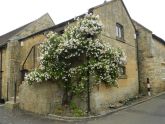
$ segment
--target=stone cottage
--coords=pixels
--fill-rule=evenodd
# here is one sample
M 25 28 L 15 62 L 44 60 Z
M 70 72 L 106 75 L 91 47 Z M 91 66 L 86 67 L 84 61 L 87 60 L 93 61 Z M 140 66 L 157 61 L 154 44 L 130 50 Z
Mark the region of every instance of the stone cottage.
M 21 82 L 21 66 L 27 55 L 32 46 L 38 42 L 43 40 L 45 37 L 41 35 L 37 37 L 37 39 L 26 42 L 22 42 L 24 41 L 23 39 L 36 33 L 40 31 L 48 28 L 54 26 L 54 23 L 48 14 L 46 14 L 34 21 L 19 28 L 1 36 L 0 37 L 0 62 L 0 87 L 0 99 L 3 99 L 8 100 L 13 96 L 14 92 L 14 83 L 17 83 L 17 86 L 19 86 Z M 35 35 L 31 38 L 34 39 Z
M 121 75 L 119 81 L 119 88 L 113 87 L 106 87 L 102 85 L 98 88 L 94 88 L 91 93 L 91 107 L 93 111 L 98 111 L 109 106 L 109 104 L 135 96 L 141 92 L 146 93 L 147 89 L 147 85 L 146 82 L 148 77 L 150 81 L 152 88 L 152 93 L 154 94 L 165 90 L 164 77 L 165 79 L 165 53 L 165 41 L 152 33 L 151 31 L 132 19 L 129 14 L 125 5 L 122 0 L 113 0 L 89 9 L 89 13 L 93 13 L 99 15 L 104 27 L 101 37 L 104 42 L 109 42 L 112 46 L 116 47 L 120 47 L 126 53 L 127 57 L 127 64 L 121 68 Z M 12 97 L 13 89 L 14 81 L 21 81 L 21 76 L 20 71 L 22 71 L 22 75 L 28 71 L 34 68 L 38 68 L 38 58 L 39 54 L 37 49 L 38 43 L 43 41 L 46 37 L 45 34 L 50 31 L 53 31 L 59 33 L 63 33 L 64 30 L 68 23 L 74 23 L 74 19 L 72 19 L 57 25 L 51 27 L 53 21 L 46 21 L 42 23 L 49 27 L 34 32 L 16 40 L 11 41 L 7 43 L 7 48 L 11 48 L 6 53 L 8 57 L 6 60 L 9 61 L 7 65 L 2 61 L 2 67 L 6 67 L 8 71 L 2 79 L 7 83 L 2 83 L 4 88 L 2 88 L 4 94 L 6 93 L 6 86 L 8 90 Z M 52 105 L 50 104 L 53 103 L 56 96 L 55 94 L 51 99 L 48 95 L 58 92 L 58 90 L 55 91 L 51 88 L 53 84 L 51 86 L 47 86 L 46 87 L 44 83 L 45 90 L 42 85 L 42 94 L 38 93 L 39 91 L 34 88 L 30 89 L 26 85 L 22 84 L 20 92 L 21 92 L 20 104 L 21 108 L 30 111 L 38 113 L 50 113 Z M 30 97 L 32 98 L 34 103 L 28 103 L 28 98 L 26 93 L 30 93 L 34 95 Z M 7 95 L 3 95 L 2 94 L 2 98 L 6 98 Z M 14 50 L 17 46 L 18 50 Z M 17 34 L 14 38 L 17 38 Z M 83 17 L 84 15 L 78 16 Z M 16 77 L 16 79 L 13 78 Z
M 121 0 L 114 0 L 109 2 L 108 2 L 90 9 L 89 10 L 90 13 L 93 13 L 100 16 L 100 19 L 104 26 L 104 28 L 101 37 L 102 38 L 104 42 L 109 42 L 112 46 L 116 47 L 120 47 L 126 53 L 127 57 L 127 62 L 126 66 L 122 67 L 121 68 L 121 74 L 120 78 L 118 82 L 119 84 L 119 88 L 113 87 L 111 87 L 107 88 L 107 87 L 103 85 L 99 86 L 99 88 L 94 88 L 92 92 L 91 93 L 91 107 L 93 111 L 99 111 L 103 108 L 108 107 L 110 103 L 112 103 L 132 97 L 137 95 L 139 92 L 138 71 L 137 60 L 136 37 L 135 39 L 136 31 L 136 30 L 132 20 L 124 4 Z M 54 96 L 50 99 L 47 99 L 46 94 L 54 94 L 58 91 L 55 87 L 54 90 L 49 86 L 45 86 L 45 84 L 43 84 L 47 89 L 43 89 L 43 86 L 39 87 L 43 90 L 42 91 L 37 88 L 26 88 L 29 87 L 25 84 L 23 84 L 20 89 L 21 89 L 20 98 L 20 107 L 23 109 L 28 110 L 39 113 L 49 113 L 53 108 L 49 107 L 54 105 L 55 104 L 61 104 L 57 102 L 57 100 L 58 96 Z M 37 33 L 36 36 L 37 38 L 37 35 L 45 33 L 49 31 L 53 31 L 58 33 L 62 33 L 67 25 L 69 24 L 67 23 L 74 23 L 74 19 L 72 19 L 67 21 L 46 30 Z M 25 97 L 26 93 L 29 93 L 32 100 L 30 101 L 33 103 L 28 103 L 29 99 L 28 97 Z M 27 66 L 26 70 L 30 70 Z M 85 15 L 81 15 L 80 18 L 84 16 Z M 31 39 L 30 36 L 29 39 Z M 59 102 L 61 102 L 60 99 Z M 44 95 L 43 92 L 45 93 Z M 43 109 L 46 108 L 48 109 Z
M 120 100 L 126 99 L 137 95 L 139 92 L 138 71 L 137 60 L 136 37 L 135 39 L 136 31 L 136 30 L 132 20 L 124 4 L 121 0 L 115 0 L 108 2 L 90 9 L 89 8 L 89 12 L 93 13 L 100 16 L 100 19 L 104 26 L 104 28 L 101 37 L 102 38 L 104 42 L 110 42 L 111 46 L 118 47 L 122 48 L 125 52 L 127 56 L 127 62 L 126 66 L 122 67 L 121 68 L 121 74 L 120 78 L 118 82 L 119 84 L 119 88 L 113 87 L 111 87 L 107 88 L 107 87 L 103 85 L 98 88 L 94 88 L 92 92 L 91 93 L 91 107 L 93 111 L 99 111 L 103 108 L 108 107 L 110 103 L 116 102 Z M 41 86 L 42 90 L 41 92 L 38 88 L 25 88 L 29 86 L 25 85 L 24 83 L 21 87 L 20 103 L 20 107 L 23 109 L 28 110 L 39 113 L 48 113 L 53 109 L 49 107 L 54 105 L 55 104 L 59 104 L 61 103 L 57 103 L 57 100 L 58 96 L 53 96 L 54 98 L 49 99 L 45 98 L 46 96 L 43 92 L 47 94 L 48 95 L 53 94 L 57 92 L 57 88 L 54 88 L 54 90 L 49 86 L 45 86 L 45 84 L 43 84 L 47 89 L 43 89 L 43 86 Z M 49 31 L 53 31 L 58 33 L 62 33 L 67 25 L 69 24 L 67 23 L 74 23 L 74 19 L 72 19 L 67 21 L 46 30 L 37 33 L 36 36 L 37 38 L 37 35 L 45 33 Z M 28 103 L 28 97 L 25 97 L 26 93 L 29 93 L 31 97 L 32 101 L 31 102 L 33 103 Z M 28 66 L 27 68 L 23 69 L 29 70 Z M 81 15 L 80 18 L 84 16 L 85 15 Z M 29 39 L 31 39 L 30 36 Z M 38 93 L 35 92 L 37 91 Z M 48 105 L 51 104 L 50 106 Z M 46 109 L 43 108 L 48 108 Z

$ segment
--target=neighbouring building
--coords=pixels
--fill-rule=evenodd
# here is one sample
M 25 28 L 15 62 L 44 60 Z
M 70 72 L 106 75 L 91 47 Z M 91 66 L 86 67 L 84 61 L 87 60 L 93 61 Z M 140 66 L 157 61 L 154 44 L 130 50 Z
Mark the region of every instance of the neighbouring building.
M 33 36 L 32 35 L 40 31 L 48 28 L 54 26 L 54 23 L 48 14 L 46 14 L 44 15 L 38 19 L 15 30 L 1 36 L 0 37 L 0 62 L 0 87 L 0 99 L 4 99 L 6 100 L 11 98 L 14 94 L 14 83 L 16 82 L 18 87 L 21 83 L 21 67 L 26 58 L 27 55 L 33 45 L 45 39 L 45 36 L 42 34 L 38 35 L 36 39 L 35 40 L 36 35 Z M 32 39 L 28 41 L 28 39 L 24 40 L 22 40 L 29 36 L 32 36 L 31 38 Z
M 135 21 L 133 21 L 137 31 L 137 46 L 138 54 L 139 72 L 139 79 L 140 91 L 144 93 L 148 92 L 147 91 L 147 78 L 149 79 L 151 86 L 151 90 L 152 94 L 160 93 L 161 92 L 165 91 L 165 40 L 162 39 L 154 34 L 152 34 L 152 31 L 151 31 Z
M 101 37 L 104 42 L 109 42 L 112 46 L 116 47 L 120 47 L 126 53 L 127 57 L 127 64 L 121 68 L 121 75 L 119 81 L 119 88 L 113 87 L 106 87 L 103 85 L 94 88 L 91 93 L 91 106 L 92 110 L 96 112 L 100 111 L 104 108 L 108 107 L 111 103 L 130 98 L 142 93 L 146 94 L 147 90 L 147 77 L 151 84 L 152 95 L 165 90 L 165 41 L 152 33 L 151 31 L 135 21 L 131 18 L 122 0 L 111 0 L 113 1 L 105 2 L 98 6 L 89 9 L 89 13 L 94 13 L 95 15 L 99 15 L 104 27 Z M 38 43 L 43 42 L 46 37 L 46 35 L 49 31 L 53 31 L 59 33 L 63 32 L 68 23 L 74 23 L 74 19 L 69 20 L 60 24 L 53 26 L 54 24 L 50 18 L 42 19 L 41 23 L 37 23 L 37 27 L 41 29 L 34 30 L 33 32 L 34 28 L 30 23 L 16 30 L 16 32 L 10 36 L 10 33 L 6 34 L 5 40 L 1 40 L 3 36 L 0 37 L 1 52 L 1 59 L 4 61 L 1 61 L 1 74 L 2 80 L 0 83 L 1 84 L 0 91 L 2 90 L 1 98 L 7 98 L 7 94 L 11 94 L 9 96 L 13 96 L 13 90 L 15 80 L 19 85 L 21 82 L 21 71 L 23 76 L 27 71 L 38 67 L 39 61 Z M 31 111 L 38 113 L 50 113 L 54 104 L 60 104 L 61 101 L 59 100 L 61 93 L 56 87 L 55 85 L 45 86 L 45 84 L 41 85 L 42 91 L 37 87 L 30 89 L 27 85 L 23 84 L 20 90 L 21 94 L 20 103 L 21 108 L 26 110 Z M 31 97 L 31 104 L 29 101 L 27 96 Z M 51 95 L 55 93 L 58 95 Z M 1 45 L 3 43 L 6 45 Z M 79 16 L 83 17 L 84 15 Z M 26 94 L 29 93 L 30 95 Z

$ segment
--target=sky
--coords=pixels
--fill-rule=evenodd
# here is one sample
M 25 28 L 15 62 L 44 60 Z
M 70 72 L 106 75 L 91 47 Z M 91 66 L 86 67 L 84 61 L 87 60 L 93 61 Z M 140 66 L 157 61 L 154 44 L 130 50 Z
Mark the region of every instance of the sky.
M 0 35 L 2 35 L 8 32 L 35 20 L 41 16 L 46 13 L 49 13 L 55 23 L 56 24 L 60 23 L 69 19 L 77 16 L 84 13 L 87 13 L 88 9 L 92 7 L 103 3 L 106 0 L 0 0 Z M 132 18 L 140 23 L 144 26 L 149 29 L 155 34 L 164 39 L 165 39 L 165 29 L 164 31 L 165 25 L 165 0 L 123 0 Z

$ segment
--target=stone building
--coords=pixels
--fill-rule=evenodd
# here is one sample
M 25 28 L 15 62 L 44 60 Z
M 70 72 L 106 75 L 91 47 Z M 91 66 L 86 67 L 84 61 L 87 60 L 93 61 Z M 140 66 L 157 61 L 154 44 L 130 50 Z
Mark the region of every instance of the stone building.
M 139 92 L 138 74 L 137 57 L 136 40 L 135 38 L 136 30 L 134 26 L 133 22 L 124 4 L 121 0 L 113 0 L 113 1 L 106 3 L 103 4 L 90 9 L 89 12 L 91 12 L 95 14 L 100 16 L 100 19 L 104 26 L 104 28 L 101 37 L 102 38 L 104 42 L 109 42 L 112 46 L 116 47 L 120 47 L 126 53 L 127 57 L 127 62 L 126 66 L 122 68 L 122 74 L 118 82 L 119 84 L 119 88 L 115 87 L 107 87 L 103 85 L 94 88 L 91 93 L 91 107 L 94 112 L 99 111 L 103 108 L 108 107 L 110 103 L 112 103 L 132 97 L 136 96 Z M 52 100 L 47 100 L 47 102 L 43 100 L 45 99 L 45 95 L 43 93 L 44 90 L 41 91 L 37 88 L 29 89 L 27 85 L 25 84 L 24 83 L 22 87 L 21 85 L 21 93 L 20 97 L 21 100 L 20 105 L 22 109 L 29 110 L 34 112 L 42 113 L 43 111 L 41 112 L 41 108 L 48 108 L 44 110 L 47 112 L 52 110 L 50 108 L 47 104 L 59 104 L 61 103 L 57 103 L 57 98 L 52 98 Z M 50 31 L 53 31 L 58 33 L 62 33 L 67 25 L 69 24 L 67 23 L 74 23 L 74 19 L 72 19 L 67 21 L 46 30 L 41 31 L 36 34 L 37 35 Z M 36 100 L 34 101 L 36 102 L 32 101 L 33 105 L 32 104 L 27 102 L 29 98 L 25 97 L 24 97 L 27 92 L 31 94 L 31 98 Z M 47 88 L 46 94 L 54 94 L 57 90 L 55 87 L 54 90 L 50 90 Z M 43 101 L 45 102 L 40 106 L 35 106 L 34 104 L 39 104 Z M 36 89 L 37 89 L 38 93 L 35 96 Z M 81 15 L 80 18 L 84 16 L 85 15 Z M 41 88 L 43 88 L 44 87 L 42 85 Z M 38 102 L 39 100 L 41 102 L 39 103 Z M 25 69 L 29 70 L 28 68 Z M 53 96 L 56 97 L 58 96 Z M 44 99 L 41 98 L 43 97 Z M 40 98 L 42 99 L 37 99 Z
M 103 85 L 94 88 L 91 93 L 91 107 L 93 111 L 99 111 L 103 108 L 108 107 L 110 103 L 118 102 L 118 101 L 133 97 L 141 93 L 147 93 L 147 78 L 149 79 L 151 84 L 152 90 L 152 94 L 154 94 L 165 90 L 164 77 L 165 79 L 165 41 L 152 33 L 151 31 L 132 19 L 129 14 L 125 5 L 122 0 L 111 0 L 93 8 L 89 9 L 89 13 L 93 13 L 99 15 L 104 27 L 101 37 L 104 42 L 109 42 L 112 46 L 116 47 L 120 47 L 126 53 L 127 57 L 127 64 L 121 68 L 121 75 L 118 81 L 119 85 L 119 88 L 113 87 L 106 87 Z M 1 70 L 8 70 L 2 73 L 2 98 L 6 98 L 6 89 L 8 89 L 9 96 L 13 96 L 13 89 L 14 81 L 17 81 L 19 85 L 21 80 L 21 76 L 20 71 L 25 72 L 38 67 L 38 58 L 39 54 L 37 49 L 38 43 L 43 41 L 46 37 L 45 34 L 50 31 L 53 31 L 59 33 L 63 32 L 68 23 L 74 23 L 74 19 L 69 20 L 60 24 L 53 26 L 51 26 L 55 24 L 50 20 L 48 22 L 46 18 L 46 21 L 44 20 L 41 25 L 36 25 L 43 29 L 38 29 L 31 33 L 31 30 L 33 30 L 33 26 L 29 26 L 27 30 L 27 34 L 25 33 L 26 36 L 21 37 L 23 33 L 16 33 L 8 38 L 13 39 L 9 42 L 4 42 L 7 44 L 5 48 L 4 46 L 1 53 L 2 58 L 7 56 L 6 62 L 2 61 L 2 68 L 7 68 Z M 41 85 L 42 91 L 39 90 L 39 88 L 34 88 L 30 89 L 26 84 L 23 84 L 20 89 L 21 94 L 20 103 L 21 108 L 26 110 L 31 111 L 38 113 L 50 113 L 51 109 L 50 104 L 58 101 L 59 95 L 54 95 L 50 98 L 50 94 L 59 92 L 53 84 L 49 84 L 51 85 L 46 87 L 44 83 L 42 87 Z M 31 94 L 31 98 L 33 103 L 28 102 L 28 95 L 27 93 Z M 3 41 L 0 36 L 0 45 Z M 21 28 L 16 30 L 22 30 Z M 84 15 L 78 16 L 83 17 Z
M 34 34 L 40 31 L 48 28 L 54 26 L 54 23 L 48 14 L 46 14 L 34 21 L 19 28 L 1 36 L 0 37 L 0 53 L 1 57 L 0 62 L 0 78 L 0 99 L 5 99 L 5 100 L 9 99 L 13 96 L 14 92 L 14 83 L 18 83 L 17 84 L 18 87 L 21 82 L 21 67 L 28 53 L 32 46 L 38 42 L 43 41 L 43 40 L 45 37 L 41 34 L 36 38 L 38 39 L 34 40 L 28 41 L 28 46 L 27 43 L 24 39 L 28 37 L 29 35 L 30 37 L 31 35 L 33 40 L 35 36 L 32 36 Z
M 151 86 L 151 93 L 154 94 L 159 93 L 165 91 L 165 41 L 159 37 L 154 34 L 152 34 L 152 31 L 151 31 L 135 21 L 133 21 L 136 28 L 137 34 L 137 46 L 138 54 L 139 72 L 139 80 L 140 90 L 142 93 L 146 93 L 147 91 L 147 78 L 149 79 Z

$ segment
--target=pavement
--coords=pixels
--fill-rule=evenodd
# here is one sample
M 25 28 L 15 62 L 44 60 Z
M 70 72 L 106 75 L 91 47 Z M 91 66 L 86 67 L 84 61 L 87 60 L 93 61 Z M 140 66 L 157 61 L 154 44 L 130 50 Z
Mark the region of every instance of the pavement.
M 13 111 L 5 109 L 3 105 L 0 105 L 0 124 L 67 124 L 64 122 L 58 121 L 47 119 L 46 117 L 30 113 L 25 112 L 18 110 L 11 110 Z
M 79 122 L 67 122 L 61 121 L 51 120 L 43 116 L 41 116 L 33 114 L 29 114 L 29 113 L 17 110 L 11 111 L 4 109 L 4 107 L 0 105 L 0 124 L 122 124 L 165 124 L 165 94 L 159 96 L 142 103 L 128 108 L 117 112 L 115 113 L 104 116 L 103 117 L 90 120 L 86 120 Z
M 126 109 L 104 117 L 98 119 L 85 122 L 79 123 L 80 124 L 165 124 L 165 94 L 164 94 L 145 102 Z

